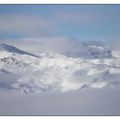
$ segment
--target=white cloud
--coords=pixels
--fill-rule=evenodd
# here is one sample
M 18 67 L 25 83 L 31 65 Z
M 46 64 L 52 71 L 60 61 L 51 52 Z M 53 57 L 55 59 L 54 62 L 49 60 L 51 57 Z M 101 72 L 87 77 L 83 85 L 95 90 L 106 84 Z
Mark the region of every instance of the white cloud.
M 49 38 L 45 37 L 43 37 L 38 38 L 26 38 L 15 40 L 2 40 L 0 41 L 1 43 L 5 43 L 14 45 L 19 48 L 22 49 L 26 50 L 30 52 L 34 52 L 38 54 L 41 52 L 49 52 L 47 51 L 56 52 L 66 53 L 69 52 L 76 52 L 74 51 L 78 52 L 80 48 L 80 43 L 73 39 L 64 37 L 47 37 Z M 75 48 L 77 49 L 74 49 Z

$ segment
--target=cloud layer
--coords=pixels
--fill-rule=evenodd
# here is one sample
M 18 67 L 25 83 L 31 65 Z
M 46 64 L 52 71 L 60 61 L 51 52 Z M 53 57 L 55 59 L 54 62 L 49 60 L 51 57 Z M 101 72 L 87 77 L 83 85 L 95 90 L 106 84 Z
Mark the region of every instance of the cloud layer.
M 0 32 L 12 32 L 19 33 L 19 34 L 32 36 L 36 35 L 36 36 L 53 34 L 55 31 L 54 23 L 50 20 L 49 20 L 46 18 L 42 16 L 30 14 L 0 14 Z
M 76 5 L 78 6 L 72 5 L 59 5 L 61 6 L 53 5 L 54 6 L 46 5 L 48 6 L 43 5 L 33 6 L 35 5 L 29 6 L 19 6 L 19 7 L 12 5 L 14 6 L 0 6 L 0 36 L 4 38 L 8 38 L 9 37 L 14 38 L 14 36 L 22 38 L 23 37 L 41 37 L 59 36 L 66 37 L 72 36 L 76 38 L 78 37 L 81 38 L 87 39 L 91 38 L 106 37 L 106 36 L 110 38 L 110 36 L 118 38 L 119 34 L 119 23 L 120 17 L 117 15 L 119 15 L 119 11 L 118 6 L 112 6 L 105 5 L 107 6 L 101 5 L 98 6 L 94 5 Z

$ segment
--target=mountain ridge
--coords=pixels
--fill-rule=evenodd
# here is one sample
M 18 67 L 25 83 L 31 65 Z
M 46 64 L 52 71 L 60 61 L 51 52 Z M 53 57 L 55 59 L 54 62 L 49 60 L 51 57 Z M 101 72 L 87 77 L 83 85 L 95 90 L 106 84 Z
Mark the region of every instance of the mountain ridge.
M 4 51 L 16 53 L 21 54 L 25 54 L 30 55 L 35 57 L 39 57 L 38 56 L 31 53 L 29 53 L 25 51 L 19 49 L 11 45 L 5 44 L 0 44 L 0 51 Z

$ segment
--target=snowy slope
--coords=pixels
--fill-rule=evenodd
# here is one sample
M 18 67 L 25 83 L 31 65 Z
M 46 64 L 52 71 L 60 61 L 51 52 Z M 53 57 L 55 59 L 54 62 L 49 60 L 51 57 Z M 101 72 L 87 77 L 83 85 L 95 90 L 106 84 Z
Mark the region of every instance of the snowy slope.
M 104 45 L 97 42 L 93 42 L 89 43 L 87 42 L 85 43 L 81 43 L 81 47 L 79 51 L 77 51 L 77 53 L 79 57 L 72 57 L 65 55 L 67 54 L 62 54 L 58 52 L 53 52 L 49 51 L 49 52 L 40 53 L 39 55 L 35 55 L 18 49 L 16 47 L 5 44 L 0 45 L 0 76 L 1 74 L 0 81 L 0 87 L 4 87 L 8 89 L 8 88 L 12 90 L 16 90 L 27 93 L 35 92 L 48 91 L 46 90 L 53 91 L 60 91 L 62 92 L 74 90 L 78 90 L 84 88 L 97 88 L 110 87 L 108 86 L 114 87 L 119 86 L 120 80 L 119 81 L 120 75 L 120 59 L 119 55 L 117 51 L 112 50 Z
M 28 55 L 36 57 L 39 57 L 35 55 L 24 51 L 16 48 L 16 47 L 10 45 L 4 44 L 0 44 L 0 58 L 3 57 L 8 56 L 12 54 L 16 54 L 25 55 L 23 54 Z

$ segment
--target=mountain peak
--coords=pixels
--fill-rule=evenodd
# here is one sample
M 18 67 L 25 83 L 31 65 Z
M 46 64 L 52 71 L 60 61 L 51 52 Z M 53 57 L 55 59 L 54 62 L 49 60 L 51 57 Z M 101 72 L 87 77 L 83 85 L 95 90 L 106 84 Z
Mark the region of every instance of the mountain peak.
M 30 55 L 35 57 L 39 57 L 35 55 L 24 51 L 17 48 L 13 46 L 6 44 L 0 44 L 0 51 L 5 51 L 19 54 L 25 54 Z
M 21 53 L 22 51 L 13 46 L 5 44 L 0 44 L 0 50 L 3 51 L 12 52 L 16 52 Z

